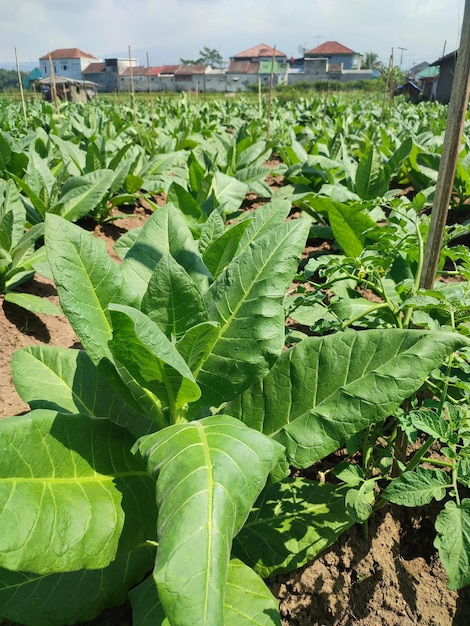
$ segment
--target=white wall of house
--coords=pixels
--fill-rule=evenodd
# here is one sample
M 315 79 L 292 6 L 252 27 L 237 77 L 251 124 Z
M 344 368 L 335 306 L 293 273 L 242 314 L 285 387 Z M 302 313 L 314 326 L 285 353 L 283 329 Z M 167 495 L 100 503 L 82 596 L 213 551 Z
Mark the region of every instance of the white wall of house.
M 70 58 L 52 59 L 54 75 L 64 77 L 80 80 L 82 80 L 82 73 L 86 68 L 94 59 L 87 57 L 81 57 L 79 58 Z M 51 74 L 49 59 L 42 59 L 40 62 L 40 69 L 43 77 L 49 77 Z

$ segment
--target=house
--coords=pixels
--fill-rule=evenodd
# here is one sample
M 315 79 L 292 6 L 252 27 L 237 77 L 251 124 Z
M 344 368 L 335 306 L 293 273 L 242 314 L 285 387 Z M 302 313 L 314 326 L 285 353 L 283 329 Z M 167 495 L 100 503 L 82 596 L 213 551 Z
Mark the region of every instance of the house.
M 23 86 L 24 88 L 29 90 L 34 88 L 34 83 L 36 83 L 42 76 L 40 69 L 36 67 L 26 76 L 22 78 Z
M 422 89 L 422 96 L 424 100 L 433 100 L 435 95 L 435 90 L 437 87 L 437 81 L 439 74 L 439 68 L 436 66 L 430 66 L 428 63 L 427 66 L 414 75 L 414 80 L 418 86 Z
M 374 78 L 373 70 L 360 70 L 361 55 L 335 41 L 328 41 L 304 53 L 303 59 L 292 59 L 288 80 L 289 85 L 301 82 L 314 82 L 330 80 L 343 82 L 361 80 L 368 80 Z
M 167 65 L 165 66 L 152 67 L 138 66 L 128 66 L 119 73 L 118 80 L 118 90 L 124 92 L 130 92 L 133 84 L 134 92 L 175 91 L 175 82 L 174 77 L 175 73 L 180 66 L 178 65 Z
M 98 86 L 98 92 L 113 92 L 119 90 L 119 75 L 130 67 L 138 68 L 138 59 L 134 58 L 109 58 L 101 62 L 90 62 L 82 72 L 83 79 L 95 82 Z
M 246 50 L 238 53 L 231 57 L 227 71 L 227 84 L 233 87 L 226 89 L 229 91 L 245 91 L 250 85 L 256 85 L 260 83 L 267 86 L 270 82 L 272 74 L 274 85 L 283 84 L 287 83 L 287 77 L 289 66 L 287 56 L 281 51 L 262 43 Z
M 304 53 L 304 60 L 317 59 L 327 59 L 329 68 L 334 68 L 334 71 L 351 70 L 356 70 L 360 69 L 361 55 L 358 53 L 336 41 L 327 41 L 312 49 Z
M 63 49 L 58 49 L 46 54 L 39 58 L 41 72 L 43 77 L 47 77 L 51 75 L 51 71 L 50 60 L 52 60 L 52 68 L 55 75 L 67 78 L 79 80 L 83 80 L 83 72 L 90 63 L 100 61 L 94 55 L 84 52 L 78 48 L 67 48 Z
M 439 67 L 439 74 L 436 82 L 434 85 L 433 92 L 431 98 L 445 104 L 449 103 L 451 94 L 457 56 L 457 50 L 442 57 L 430 65 Z

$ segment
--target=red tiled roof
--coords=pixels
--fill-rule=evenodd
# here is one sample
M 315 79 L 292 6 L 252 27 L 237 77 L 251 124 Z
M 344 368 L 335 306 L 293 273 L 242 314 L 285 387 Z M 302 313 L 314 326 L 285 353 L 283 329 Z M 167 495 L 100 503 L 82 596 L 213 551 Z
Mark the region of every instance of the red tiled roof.
M 47 60 L 50 54 L 52 59 L 58 59 L 56 60 L 65 59 L 74 59 L 83 58 L 98 59 L 93 55 L 85 52 L 77 48 L 67 48 L 63 49 L 57 49 L 40 57 L 39 60 Z
M 90 63 L 83 71 L 84 74 L 95 74 L 103 72 L 106 68 L 106 64 L 103 62 L 96 62 L 94 63 Z
M 349 48 L 341 44 L 336 41 L 329 41 L 323 43 L 316 47 L 310 50 L 305 53 L 307 55 L 336 55 L 343 54 L 348 55 L 355 54 L 355 52 Z
M 287 57 L 284 53 L 265 44 L 261 43 L 249 49 L 234 55 L 233 56 L 234 59 L 244 58 L 267 57 L 272 57 L 273 55 L 283 57 Z

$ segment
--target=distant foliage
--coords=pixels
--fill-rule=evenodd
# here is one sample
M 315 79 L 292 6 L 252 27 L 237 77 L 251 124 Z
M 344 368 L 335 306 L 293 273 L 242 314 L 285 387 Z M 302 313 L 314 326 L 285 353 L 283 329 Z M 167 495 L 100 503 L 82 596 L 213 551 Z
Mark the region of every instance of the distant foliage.
M 0 92 L 19 88 L 18 81 L 18 75 L 16 70 L 7 70 L 0 67 Z

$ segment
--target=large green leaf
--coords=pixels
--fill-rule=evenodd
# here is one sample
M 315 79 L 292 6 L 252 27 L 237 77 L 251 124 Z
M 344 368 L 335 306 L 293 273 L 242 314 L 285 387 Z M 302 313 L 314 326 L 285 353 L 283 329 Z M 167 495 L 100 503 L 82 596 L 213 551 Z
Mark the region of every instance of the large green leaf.
M 207 322 L 191 327 L 177 343 L 176 348 L 188 365 L 190 369 L 196 377 L 200 369 L 208 357 L 220 333 L 220 326 L 214 322 Z
M 137 437 L 153 430 L 151 418 L 143 415 L 131 406 L 132 400 L 123 397 L 123 385 L 119 385 L 119 392 L 109 381 L 109 369 L 103 361 L 97 367 L 83 350 L 73 350 L 50 346 L 32 346 L 16 351 L 13 356 L 11 366 L 14 384 L 21 398 L 33 408 L 47 408 L 66 413 L 82 413 L 93 417 L 106 418 L 127 429 Z
M 139 583 L 146 572 L 152 568 L 155 550 L 151 545 L 143 544 L 116 559 L 107 568 L 95 570 L 80 570 L 72 572 L 40 575 L 22 572 L 13 572 L 0 569 L 0 619 L 6 619 L 29 626 L 62 626 L 66 624 L 73 624 L 96 618 L 104 609 L 122 604 L 126 600 L 128 589 Z
M 231 559 L 228 570 L 226 592 L 224 607 L 224 626 L 281 626 L 277 602 L 263 581 L 253 570 L 237 559 Z M 140 585 L 130 592 L 130 598 L 133 609 L 133 626 L 168 626 L 169 624 L 159 598 L 157 589 L 152 577 L 149 577 Z
M 291 209 L 291 203 L 287 200 L 273 200 L 254 211 L 254 215 L 241 239 L 237 251 L 237 255 L 242 252 L 254 241 L 260 238 L 284 222 L 287 218 Z
M 448 576 L 448 588 L 453 589 L 458 589 L 470 584 L 470 499 L 466 498 L 461 501 L 460 505 L 452 501 L 446 503 L 445 508 L 437 515 L 435 526 L 438 534 L 434 542 Z
M 320 483 L 303 478 L 295 478 L 272 484 L 264 490 L 254 506 L 247 521 L 233 542 L 233 554 L 241 559 L 264 578 L 296 569 L 317 557 L 320 552 L 334 543 L 341 534 L 352 525 L 353 521 L 346 512 L 345 501 L 345 487 L 326 483 Z
M 62 312 L 56 305 L 45 298 L 40 297 L 33 294 L 18 292 L 10 292 L 5 294 L 4 298 L 5 300 L 32 312 L 47 315 L 61 316 Z
M 136 447 L 147 460 L 150 472 L 157 477 L 158 537 L 159 544 L 154 574 L 161 600 L 170 623 L 176 626 L 218 625 L 223 623 L 224 594 L 232 540 L 244 523 L 254 502 L 263 488 L 269 473 L 283 449 L 260 433 L 248 428 L 238 420 L 225 416 L 216 416 L 185 424 L 175 425 L 141 439 Z
M 214 278 L 216 278 L 234 257 L 237 251 L 241 239 L 251 220 L 246 220 L 239 222 L 228 228 L 218 237 L 212 241 L 203 254 L 203 258 L 204 262 Z
M 134 286 L 141 299 L 145 293 L 152 273 L 161 258 L 169 254 L 185 269 L 199 288 L 203 291 L 208 287 L 209 272 L 203 263 L 196 244 L 181 212 L 176 207 L 167 204 L 159 209 L 148 219 L 125 257 L 121 267 L 125 280 Z
M 400 403 L 420 387 L 432 370 L 440 365 L 448 354 L 468 343 L 468 339 L 454 333 L 388 329 L 360 331 L 349 330 L 322 337 L 308 338 L 283 353 L 268 375 L 223 410 L 242 419 L 250 426 L 276 438 L 287 448 L 289 462 L 298 467 L 306 467 L 339 448 L 354 434 L 393 413 Z
M 132 308 L 120 305 L 110 305 L 110 311 L 113 327 L 113 337 L 109 344 L 110 349 L 114 357 L 138 383 L 142 388 L 151 392 L 161 403 L 164 409 L 169 409 L 174 418 L 175 411 L 189 402 L 193 402 L 199 398 L 200 391 L 188 366 L 177 350 L 175 346 L 152 320 L 142 312 Z
M 210 319 L 219 323 L 221 331 L 209 357 L 198 374 L 197 381 L 201 388 L 202 396 L 199 405 L 218 405 L 233 398 L 255 381 L 265 376 L 282 350 L 284 343 L 284 316 L 283 301 L 291 281 L 307 236 L 309 224 L 306 220 L 294 220 L 280 225 L 253 243 L 242 254 L 238 254 L 211 286 L 205 296 Z
M 23 235 L 26 218 L 26 212 L 18 190 L 13 180 L 0 181 L 0 246 L 9 251 L 14 248 Z M 5 224 L 4 220 L 6 216 L 10 216 L 10 223 L 8 228 L 4 228 Z
M 181 337 L 187 330 L 196 325 L 208 321 L 207 309 L 203 298 L 198 288 L 184 268 L 170 255 L 166 254 L 162 256 L 150 278 L 148 286 L 141 303 L 141 310 L 145 313 L 157 324 L 167 337 Z
M 94 211 L 102 200 L 109 188 L 113 180 L 114 173 L 111 170 L 103 169 L 94 171 L 75 177 L 70 177 L 66 182 L 61 190 L 61 194 L 56 204 L 49 209 L 51 213 L 57 214 L 70 221 L 75 221 Z
M 154 535 L 155 516 L 154 481 L 149 477 L 141 460 L 129 452 L 134 440 L 131 435 L 108 420 L 96 420 L 83 415 L 69 415 L 38 409 L 25 416 L 8 418 L 0 421 L 0 452 L 1 466 L 0 493 L 0 567 L 10 570 L 46 574 L 85 569 L 100 569 Z
M 109 303 L 119 296 L 122 285 L 122 277 L 118 266 L 113 263 L 106 251 L 105 243 L 93 237 L 90 233 L 58 216 L 48 215 L 46 219 L 45 240 L 49 261 L 59 295 L 61 306 L 73 328 L 92 360 L 96 362 L 108 353 L 107 344 L 112 335 L 110 322 L 107 310 Z
M 355 191 L 362 200 L 372 200 L 385 194 L 388 189 L 390 180 L 390 172 L 387 170 L 379 152 L 375 146 L 370 146 L 360 160 L 357 167 L 355 183 Z

